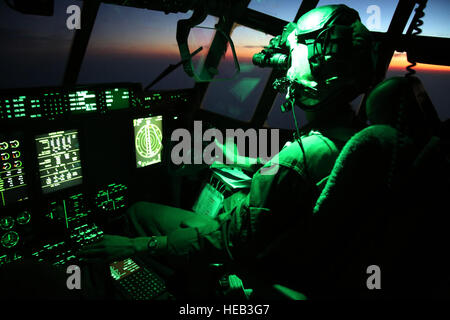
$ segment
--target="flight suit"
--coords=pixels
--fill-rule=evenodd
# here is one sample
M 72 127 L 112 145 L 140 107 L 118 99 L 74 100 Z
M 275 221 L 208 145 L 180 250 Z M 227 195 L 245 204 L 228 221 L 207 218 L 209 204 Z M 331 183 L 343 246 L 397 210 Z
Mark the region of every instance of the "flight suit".
M 200 253 L 207 255 L 210 259 L 245 258 L 263 256 L 270 250 L 271 246 L 282 238 L 284 231 L 295 226 L 300 235 L 302 228 L 306 228 L 312 213 L 312 208 L 332 169 L 341 147 L 355 132 L 354 128 L 337 126 L 323 131 L 325 134 L 318 131 L 312 131 L 301 138 L 306 156 L 306 169 L 303 152 L 298 141 L 287 143 L 279 153 L 254 174 L 248 195 L 236 203 L 232 209 L 221 213 L 215 219 L 185 210 L 154 203 L 139 202 L 131 206 L 127 212 L 133 236 L 166 235 L 168 255 L 190 256 Z

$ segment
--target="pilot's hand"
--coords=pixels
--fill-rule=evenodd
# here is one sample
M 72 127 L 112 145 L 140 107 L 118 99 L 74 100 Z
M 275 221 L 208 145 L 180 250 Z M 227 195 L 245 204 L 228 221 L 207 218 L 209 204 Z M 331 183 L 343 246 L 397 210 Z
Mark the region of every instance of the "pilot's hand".
M 135 254 L 138 250 L 136 241 L 133 239 L 121 236 L 113 235 L 104 235 L 102 239 L 98 242 L 84 247 L 78 252 L 78 256 L 83 260 L 90 261 L 111 261 L 118 260 L 129 257 Z
M 218 148 L 222 151 L 223 157 L 221 157 L 211 165 L 212 168 L 235 167 L 245 169 L 249 169 L 254 165 L 258 164 L 258 158 L 253 158 L 242 156 L 239 153 L 237 146 L 233 140 L 226 140 L 224 144 L 220 143 L 216 138 L 214 142 Z
M 239 154 L 237 148 L 237 147 L 234 142 L 235 141 L 225 141 L 224 145 L 221 143 L 216 139 L 215 138 L 214 142 L 218 148 L 222 151 L 223 157 L 224 158 L 219 160 L 223 163 L 237 163 L 238 161 Z

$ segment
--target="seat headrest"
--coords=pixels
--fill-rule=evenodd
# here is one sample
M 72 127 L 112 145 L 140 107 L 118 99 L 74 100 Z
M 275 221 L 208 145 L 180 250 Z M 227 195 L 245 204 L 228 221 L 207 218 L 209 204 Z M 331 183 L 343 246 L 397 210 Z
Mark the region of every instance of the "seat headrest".
M 385 80 L 376 86 L 369 95 L 367 99 L 366 108 L 367 119 L 373 124 L 385 124 L 401 130 L 415 140 L 426 140 L 439 131 L 440 121 L 436 111 L 421 81 L 416 77 L 410 77 L 393 77 Z

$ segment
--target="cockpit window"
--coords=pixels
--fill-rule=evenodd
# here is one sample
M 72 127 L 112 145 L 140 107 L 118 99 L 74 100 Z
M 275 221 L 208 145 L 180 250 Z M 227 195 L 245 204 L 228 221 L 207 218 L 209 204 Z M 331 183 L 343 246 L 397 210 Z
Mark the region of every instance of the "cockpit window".
M 334 0 L 320 0 L 317 6 L 331 5 L 339 3 L 340 4 L 344 4 L 358 11 L 361 21 L 370 31 L 385 32 L 387 31 L 398 3 L 398 1 L 394 0 L 380 0 L 376 1 L 370 0 L 342 0 L 338 1 Z
M 446 66 L 416 63 L 418 64 L 413 68 L 416 72 L 415 76 L 419 78 L 422 82 L 438 114 L 439 118 L 443 121 L 450 118 L 450 110 L 448 107 L 448 85 L 450 78 L 450 66 Z M 404 76 L 407 72 L 406 67 L 411 64 L 407 60 L 407 55 L 403 52 L 395 52 L 392 59 L 387 73 L 386 78 L 397 76 Z
M 61 85 L 75 30 L 69 30 L 65 22 L 71 16 L 66 13 L 69 6 L 74 5 L 81 7 L 84 1 L 72 0 L 55 1 L 54 16 L 40 16 L 23 14 L 8 7 L 4 1 L 0 1 L 0 88 L 6 88 Z
M 150 83 L 171 64 L 176 64 L 181 60 L 176 40 L 177 20 L 191 17 L 191 12 L 175 14 L 173 13 L 167 14 L 157 11 L 106 4 L 101 4 L 89 43 L 81 70 L 78 83 L 107 82 L 141 82 L 144 86 Z M 193 87 L 195 82 L 180 67 L 156 84 L 152 89 L 176 89 Z
M 261 51 L 263 47 L 267 45 L 272 36 L 259 32 L 243 26 L 237 25 L 231 34 L 240 66 L 240 72 L 237 76 L 233 78 L 235 71 L 235 65 L 230 47 L 229 45 L 227 51 L 218 68 L 218 78 L 232 78 L 229 80 L 215 80 L 211 82 L 203 100 L 202 108 L 232 118 L 247 122 L 250 121 L 271 71 L 271 68 L 260 68 L 252 64 L 252 60 L 253 54 Z
M 285 20 L 289 22 L 293 20 L 299 8 L 301 1 L 295 0 L 279 1 L 281 0 L 252 0 L 249 5 L 248 8 L 279 18 Z
M 448 4 L 449 5 L 448 0 L 434 0 L 432 1 L 428 1 L 426 6 L 424 10 L 424 14 L 425 14 L 421 20 L 425 23 L 420 27 L 422 31 L 420 35 L 450 38 L 450 28 L 442 26 L 448 26 L 449 12 Z

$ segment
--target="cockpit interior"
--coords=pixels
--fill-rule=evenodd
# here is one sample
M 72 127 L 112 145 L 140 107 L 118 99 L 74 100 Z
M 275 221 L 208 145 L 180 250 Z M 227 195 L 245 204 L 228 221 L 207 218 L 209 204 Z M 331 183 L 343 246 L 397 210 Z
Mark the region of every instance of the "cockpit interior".
M 247 301 L 326 299 L 450 298 L 450 280 L 446 256 L 449 246 L 450 130 L 448 92 L 450 69 L 448 15 L 450 4 L 446 0 L 347 1 L 315 0 L 152 0 L 43 0 L 37 1 L 5 0 L 0 2 L 0 293 L 2 299 L 56 299 L 185 300 L 198 298 L 217 301 Z M 268 256 L 241 260 L 202 257 L 177 271 L 156 259 L 130 256 L 96 265 L 81 258 L 77 252 L 98 242 L 106 235 L 127 235 L 126 217 L 133 204 L 143 202 L 160 204 L 216 219 L 254 188 L 252 165 L 229 165 L 210 152 L 216 140 L 207 132 L 223 132 L 222 146 L 226 144 L 229 132 L 255 132 L 244 137 L 238 151 L 239 157 L 272 156 L 293 139 L 316 132 L 314 123 L 289 95 L 276 89 L 276 80 L 284 76 L 293 59 L 271 42 L 312 9 L 341 3 L 355 10 L 373 39 L 373 77 L 369 86 L 349 102 L 359 129 L 338 147 L 337 159 L 311 195 L 307 232 L 295 224 L 272 225 L 281 236 L 267 243 Z M 299 186 L 289 181 L 289 196 L 277 205 L 277 212 L 299 213 L 304 211 L 290 195 Z M 307 162 L 316 161 L 307 157 L 308 145 L 299 144 Z M 147 242 L 150 251 L 154 242 Z

